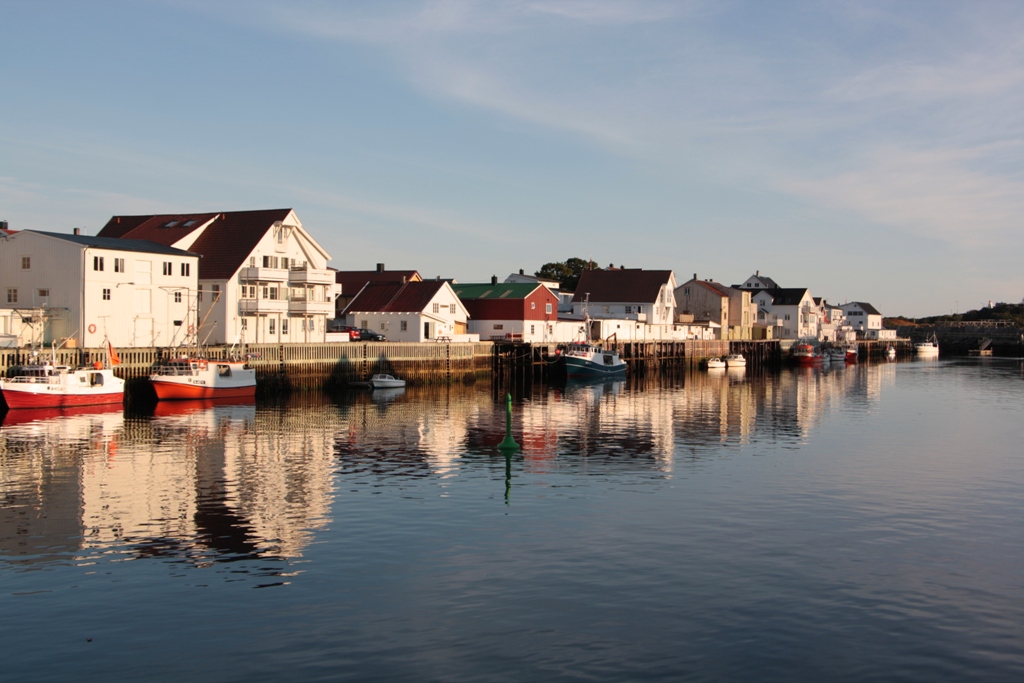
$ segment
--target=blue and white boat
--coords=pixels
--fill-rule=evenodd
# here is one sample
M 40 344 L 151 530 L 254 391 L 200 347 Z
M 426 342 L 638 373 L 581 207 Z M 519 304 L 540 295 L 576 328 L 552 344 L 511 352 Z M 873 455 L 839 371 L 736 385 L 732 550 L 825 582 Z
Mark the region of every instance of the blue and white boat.
M 626 375 L 626 364 L 615 351 L 584 343 L 572 343 L 566 350 L 564 355 L 568 377 L 611 377 Z

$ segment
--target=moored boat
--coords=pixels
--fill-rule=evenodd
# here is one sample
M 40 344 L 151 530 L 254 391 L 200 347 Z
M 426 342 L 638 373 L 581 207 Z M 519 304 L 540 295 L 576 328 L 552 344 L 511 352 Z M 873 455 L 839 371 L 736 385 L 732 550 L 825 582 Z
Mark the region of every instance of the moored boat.
M 159 400 L 187 400 L 225 398 L 243 398 L 255 396 L 256 386 L 255 370 L 249 367 L 245 361 L 237 360 L 211 360 L 193 357 L 174 358 L 157 366 L 149 378 Z
M 937 338 L 933 333 L 929 338 L 922 342 L 915 343 L 915 351 L 918 356 L 924 358 L 935 358 L 939 356 L 939 346 Z
M 711 357 L 706 360 L 706 365 L 707 369 L 721 369 L 726 368 L 726 361 L 719 357 Z
M 98 361 L 92 367 L 74 368 L 63 365 L 47 364 L 23 366 L 16 376 L 0 380 L 0 391 L 9 409 L 39 408 L 61 408 L 123 403 L 125 381 L 115 376 L 111 370 Z
M 624 375 L 626 371 L 626 364 L 615 351 L 584 343 L 573 343 L 568 346 L 563 355 L 566 366 L 567 377 L 591 377 Z
M 726 367 L 732 368 L 745 367 L 746 363 L 745 357 L 741 354 L 731 354 L 726 357 L 725 361 Z
M 825 355 L 811 343 L 803 342 L 794 346 L 791 350 L 791 359 L 795 364 L 803 366 L 813 366 L 823 364 Z
M 889 345 L 886 351 L 886 356 L 887 360 L 892 361 L 896 360 L 897 354 L 895 346 Z
M 373 374 L 370 381 L 370 386 L 375 389 L 401 388 L 407 384 L 405 380 L 398 379 L 389 374 Z

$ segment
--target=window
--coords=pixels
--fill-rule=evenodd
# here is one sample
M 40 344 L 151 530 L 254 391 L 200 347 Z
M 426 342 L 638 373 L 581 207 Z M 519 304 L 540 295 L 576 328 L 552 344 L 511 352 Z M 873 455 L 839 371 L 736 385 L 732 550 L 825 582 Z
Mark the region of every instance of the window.
M 104 271 L 104 257 L 100 256 L 94 256 L 94 261 L 93 265 L 94 271 Z
M 536 304 L 535 302 L 531 302 L 531 310 L 535 310 L 536 306 Z
M 211 284 L 211 301 L 217 301 L 219 298 L 220 288 L 220 284 Z
M 37 290 L 37 296 L 38 298 L 42 298 L 44 299 L 49 297 L 49 289 L 41 289 Z
M 111 289 L 109 288 L 104 288 L 102 291 L 102 300 L 107 301 L 111 300 Z
M 286 269 L 289 267 L 289 261 L 288 257 L 282 257 L 281 260 L 281 268 Z
M 436 314 L 439 313 L 439 309 L 440 305 L 438 303 L 434 303 L 432 307 L 432 312 Z
M 174 291 L 174 302 L 177 303 L 181 303 L 182 301 L 182 294 L 180 291 L 176 291 L 175 293 Z
M 530 333 L 533 334 L 535 333 L 535 325 L 531 325 L 530 328 Z
M 274 256 L 263 256 L 263 268 L 278 268 L 279 262 L 278 257 Z
M 197 294 L 197 302 L 202 302 L 203 300 L 203 286 L 201 283 L 198 287 Z
M 23 256 L 21 259 L 21 265 L 22 269 L 30 269 L 31 265 L 31 260 L 29 256 Z
M 244 285 L 240 286 L 241 293 L 240 295 L 242 299 L 248 298 L 248 286 Z
M 494 330 L 503 330 L 503 324 L 494 324 L 493 327 Z
M 624 313 L 628 315 L 633 313 L 633 306 L 628 305 L 624 307 Z
M 402 320 L 401 322 L 400 320 L 400 330 L 404 332 L 405 331 L 407 331 L 408 327 L 407 321 L 406 320 Z
M 181 275 L 186 277 L 190 275 L 190 263 L 181 263 Z
M 269 289 L 269 299 L 273 300 L 277 300 L 278 296 L 279 290 L 277 286 L 270 286 Z
M 366 320 L 362 320 L 361 323 L 360 327 L 363 329 L 368 329 L 368 321 Z M 311 325 L 311 330 L 313 329 L 312 325 L 312 321 L 310 321 Z
M 124 258 L 114 258 L 114 272 L 121 273 L 125 273 L 125 262 Z
M 249 266 L 252 267 L 256 267 L 256 257 L 254 256 L 250 256 L 249 262 Z
M 281 335 L 288 335 L 289 332 L 288 327 L 289 327 L 287 318 L 281 320 Z
M 268 331 L 270 335 L 274 335 L 275 333 L 275 319 L 273 318 L 269 318 L 268 327 Z
M 247 331 L 248 327 L 247 320 L 248 319 L 243 317 L 242 319 L 241 317 L 241 328 L 243 331 Z
M 456 312 L 456 304 L 450 304 L 450 314 L 454 315 Z
M 8 288 L 7 291 L 7 303 L 18 303 L 18 290 L 15 288 Z
M 552 312 L 552 304 L 548 302 L 545 306 L 545 313 L 547 314 L 551 314 Z
M 172 275 L 172 262 L 162 262 L 162 274 L 166 276 Z
M 790 320 L 790 314 L 785 314 L 784 316 L 784 320 Z
M 610 307 L 608 306 L 603 306 L 603 310 L 604 314 L 610 314 Z
M 685 296 L 689 296 L 690 294 L 690 289 L 689 287 L 685 287 L 684 290 L 684 294 Z
M 386 329 L 386 324 L 385 322 L 381 322 L 380 325 L 380 329 L 381 331 L 385 331 Z

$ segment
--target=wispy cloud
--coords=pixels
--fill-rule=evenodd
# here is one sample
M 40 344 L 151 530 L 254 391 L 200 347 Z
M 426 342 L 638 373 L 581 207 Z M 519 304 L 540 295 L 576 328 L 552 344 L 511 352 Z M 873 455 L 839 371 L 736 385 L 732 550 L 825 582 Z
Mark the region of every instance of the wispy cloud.
M 905 149 L 887 148 L 874 151 L 858 169 L 820 178 L 791 178 L 778 183 L 781 189 L 816 201 L 830 207 L 853 212 L 877 224 L 895 227 L 918 237 L 940 240 L 959 247 L 972 248 L 994 246 L 998 244 L 1021 246 L 1020 216 L 1024 215 L 1024 182 L 972 168 L 980 155 L 962 151 L 917 151 Z

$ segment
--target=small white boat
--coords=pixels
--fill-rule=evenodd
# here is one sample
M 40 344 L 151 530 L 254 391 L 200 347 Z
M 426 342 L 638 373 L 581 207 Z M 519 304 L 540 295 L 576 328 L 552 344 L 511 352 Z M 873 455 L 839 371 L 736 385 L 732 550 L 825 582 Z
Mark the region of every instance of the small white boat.
M 887 359 L 891 361 L 896 360 L 897 353 L 894 346 L 890 345 L 887 349 L 886 354 Z
M 736 367 L 745 367 L 746 361 L 742 354 L 731 354 L 726 357 L 725 362 L 726 366 L 731 368 Z
M 706 360 L 706 367 L 709 369 L 719 369 L 726 368 L 726 361 L 721 358 L 713 357 Z
M 939 355 L 939 346 L 936 335 L 932 334 L 927 340 L 915 344 L 915 350 L 918 357 L 927 358 L 937 358 Z
M 375 389 L 400 388 L 405 386 L 406 384 L 405 380 L 397 379 L 391 375 L 387 374 L 373 374 L 370 381 L 370 386 Z
M 845 363 L 847 359 L 847 352 L 845 348 L 839 347 L 833 347 L 829 350 L 828 355 L 831 361 L 837 363 Z

